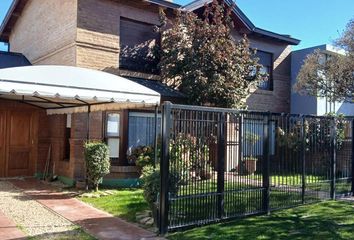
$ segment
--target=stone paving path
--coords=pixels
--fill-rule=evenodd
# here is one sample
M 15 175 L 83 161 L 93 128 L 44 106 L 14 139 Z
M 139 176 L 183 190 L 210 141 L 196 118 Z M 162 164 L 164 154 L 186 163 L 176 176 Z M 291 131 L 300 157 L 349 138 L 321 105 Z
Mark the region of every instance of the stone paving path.
M 74 198 L 69 194 L 57 191 L 47 184 L 38 181 L 34 179 L 28 179 L 24 180 L 11 180 L 10 182 L 23 191 L 28 196 L 34 199 L 44 206 L 52 210 L 67 219 L 83 228 L 87 232 L 98 239 L 107 240 L 113 239 L 120 240 L 133 240 L 154 239 L 158 239 L 154 233 L 141 228 L 136 225 L 127 222 L 119 218 L 113 216 L 107 213 L 92 207 Z
M 59 233 L 70 232 L 74 229 L 75 225 L 63 217 L 48 209 L 22 192 L 12 184 L 7 181 L 0 181 L 0 210 L 8 219 L 12 219 L 15 224 L 22 227 L 21 228 L 24 232 L 30 236 L 40 236 L 46 239 L 50 239 Z
M 22 240 L 26 239 L 26 237 L 24 233 L 18 229 L 15 223 L 10 219 L 6 216 L 0 211 L 0 239 L 3 240 Z

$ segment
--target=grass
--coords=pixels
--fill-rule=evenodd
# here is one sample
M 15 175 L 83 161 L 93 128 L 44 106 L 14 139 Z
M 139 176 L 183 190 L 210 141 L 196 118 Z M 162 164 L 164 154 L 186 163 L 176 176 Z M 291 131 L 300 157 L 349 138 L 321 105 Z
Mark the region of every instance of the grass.
M 325 181 L 306 185 L 306 189 L 310 190 L 319 191 L 329 192 L 331 183 L 329 179 L 328 181 Z M 336 193 L 339 194 L 343 194 L 347 193 L 351 191 L 351 182 L 346 180 L 337 180 L 336 183 Z
M 219 240 L 237 239 L 241 240 L 256 239 L 284 239 L 288 240 L 299 239 L 309 239 L 313 240 L 332 239 L 353 239 L 354 231 L 354 208 L 352 203 L 337 201 L 329 201 L 316 204 L 306 205 L 292 209 L 275 212 L 268 216 L 260 216 L 247 218 L 226 223 L 215 224 L 182 232 L 172 233 L 167 238 L 173 240 L 184 239 L 195 240 L 214 239 Z
M 197 224 L 209 219 L 209 220 L 213 220 L 217 218 L 218 200 L 217 192 L 213 194 L 188 196 L 188 197 L 181 196 L 171 199 L 170 206 L 169 220 L 171 226 L 178 226 L 186 224 Z M 247 214 L 261 213 L 263 210 L 262 204 L 263 200 L 263 189 L 243 189 L 245 190 L 234 192 L 230 191 L 224 193 L 224 208 L 225 216 L 230 217 L 235 217 Z M 274 189 L 272 189 L 270 195 L 270 208 L 273 209 L 285 208 L 302 204 L 302 196 L 300 191 L 285 191 Z M 306 194 L 305 199 L 306 203 L 317 201 L 319 201 L 321 197 L 314 194 Z
M 296 175 L 272 175 L 270 176 L 270 180 L 272 185 L 292 185 L 294 186 L 303 184 L 302 183 L 302 175 L 298 174 L 294 174 Z M 325 178 L 321 176 L 311 175 L 306 175 L 306 183 L 315 183 L 320 181 L 325 180 Z M 255 174 L 257 175 L 250 175 L 246 177 L 249 177 L 255 180 L 262 181 L 262 175 L 261 175 Z
M 170 226 L 176 226 L 183 224 L 198 223 L 207 219 L 215 219 L 217 215 L 218 197 L 216 183 L 210 180 L 204 180 L 192 185 L 187 185 L 181 186 L 178 196 L 171 196 L 170 209 Z M 125 189 L 121 190 L 112 190 L 113 195 L 103 196 L 96 198 L 80 197 L 81 200 L 95 207 L 132 222 L 136 222 L 136 214 L 149 209 L 148 205 L 143 197 L 143 190 L 139 189 Z M 263 190 L 254 186 L 241 183 L 230 182 L 225 184 L 224 205 L 225 216 L 231 217 L 254 213 L 258 213 L 263 211 L 262 206 Z M 301 192 L 295 191 L 287 191 L 272 189 L 270 196 L 270 207 L 274 209 L 298 205 L 301 204 Z M 306 195 L 306 202 L 311 202 L 319 199 L 316 196 L 309 195 Z M 238 190 L 236 192 L 230 190 Z
M 114 194 L 107 196 L 102 196 L 98 198 L 91 198 L 83 197 L 78 199 L 89 204 L 97 208 L 105 211 L 110 213 L 115 216 L 120 217 L 127 220 L 132 222 L 136 222 L 136 213 L 144 211 L 149 209 L 148 205 L 143 197 L 143 190 L 139 189 L 129 189 L 127 190 L 124 189 L 120 190 L 110 190 Z
M 169 226 L 174 227 L 192 224 L 200 224 L 217 219 L 219 202 L 216 183 L 212 180 L 207 180 L 203 181 L 198 181 L 193 184 L 181 186 L 177 196 L 171 195 L 170 201 L 169 222 Z M 112 190 L 113 194 L 108 196 L 103 196 L 96 198 L 80 197 L 81 200 L 95 207 L 132 222 L 136 222 L 136 217 L 137 213 L 150 209 L 143 197 L 143 190 L 139 189 L 123 189 L 121 190 Z M 264 192 L 262 188 L 239 182 L 225 182 L 224 205 L 224 217 L 238 217 L 247 214 L 251 214 L 264 212 L 262 204 L 264 196 Z M 302 204 L 302 196 L 301 187 L 291 186 L 284 188 L 272 187 L 270 193 L 270 209 L 276 209 L 294 207 Z M 305 202 L 310 203 L 317 202 L 321 200 L 329 198 L 329 182 L 316 182 L 306 186 Z M 348 182 L 338 183 L 337 188 L 338 192 L 343 185 L 343 193 L 347 191 Z

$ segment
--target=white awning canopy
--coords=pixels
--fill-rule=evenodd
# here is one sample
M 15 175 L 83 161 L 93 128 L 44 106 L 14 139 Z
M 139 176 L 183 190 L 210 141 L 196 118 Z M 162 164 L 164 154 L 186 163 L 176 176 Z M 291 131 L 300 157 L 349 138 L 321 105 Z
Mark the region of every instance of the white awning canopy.
M 16 100 L 46 109 L 48 114 L 58 114 L 78 112 L 109 110 L 116 110 L 126 108 L 131 108 L 153 106 L 160 104 L 160 94 L 146 87 L 125 78 L 104 72 L 100 71 L 76 67 L 67 66 L 46 65 L 30 66 L 0 69 L 0 99 Z

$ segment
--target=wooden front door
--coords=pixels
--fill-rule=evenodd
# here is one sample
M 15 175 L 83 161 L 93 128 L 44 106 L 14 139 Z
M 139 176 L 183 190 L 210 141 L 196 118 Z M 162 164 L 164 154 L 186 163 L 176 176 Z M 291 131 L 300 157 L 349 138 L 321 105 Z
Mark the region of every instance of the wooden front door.
M 6 167 L 5 169 L 6 163 L 6 112 L 1 110 L 0 111 L 0 177 L 5 177 L 5 173 Z
M 23 176 L 34 176 L 36 152 L 37 137 L 35 113 L 32 111 L 15 111 L 11 110 L 7 112 L 6 123 L 5 122 L 7 135 L 6 140 L 6 168 L 5 175 L 6 177 Z

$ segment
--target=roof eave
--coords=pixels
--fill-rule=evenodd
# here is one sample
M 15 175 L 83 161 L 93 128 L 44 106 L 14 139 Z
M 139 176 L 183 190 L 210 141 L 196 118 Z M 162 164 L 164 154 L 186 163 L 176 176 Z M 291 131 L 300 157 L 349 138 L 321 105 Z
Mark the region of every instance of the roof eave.
M 301 41 L 301 40 L 293 38 L 289 36 L 283 35 L 266 30 L 259 28 L 255 27 L 253 30 L 254 33 L 259 34 L 272 38 L 276 39 L 280 41 L 285 42 L 291 45 L 298 45 Z
M 168 1 L 164 0 L 143 0 L 146 2 L 152 3 L 160 6 L 168 8 L 177 9 L 181 7 L 181 5 Z
M 4 19 L 3 20 L 0 26 L 0 41 L 8 42 L 9 38 L 9 36 L 4 36 L 4 32 L 5 28 L 7 25 L 12 15 L 20 0 L 13 0 L 12 5 L 11 3 L 10 7 L 7 12 Z
M 284 35 L 276 33 L 256 27 L 251 21 L 242 11 L 237 5 L 234 5 L 233 10 L 237 17 L 241 20 L 248 30 L 252 33 L 260 34 L 277 40 L 283 42 L 287 43 L 291 45 L 298 45 L 300 42 L 300 40 Z M 196 0 L 182 7 L 186 10 L 191 11 L 193 11 L 204 6 L 206 4 L 208 4 L 212 2 L 212 0 Z M 226 4 L 230 5 L 235 4 L 233 0 L 224 0 Z

